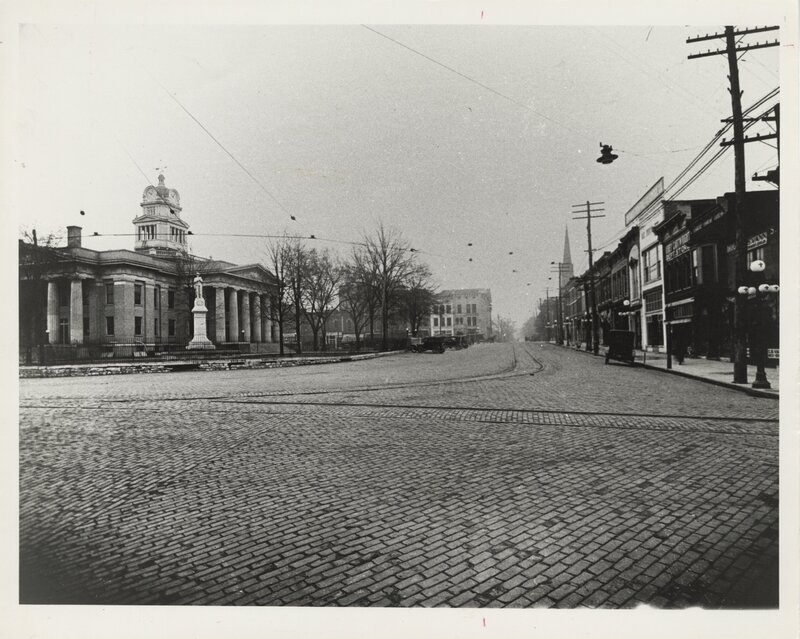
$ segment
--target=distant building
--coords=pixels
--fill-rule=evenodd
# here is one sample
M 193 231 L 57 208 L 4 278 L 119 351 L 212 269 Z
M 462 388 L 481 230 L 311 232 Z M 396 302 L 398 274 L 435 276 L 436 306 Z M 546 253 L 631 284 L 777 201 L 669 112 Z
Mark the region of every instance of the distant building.
M 275 340 L 270 310 L 278 283 L 274 275 L 260 264 L 241 265 L 191 256 L 187 250 L 188 223 L 181 217 L 180 197 L 177 191 L 166 187 L 160 174 L 158 186 L 149 186 L 144 190 L 140 213 L 133 221 L 135 232 L 134 250 L 95 251 L 82 246 L 82 228 L 75 226 L 68 227 L 67 247 L 41 247 L 20 241 L 20 345 L 31 353 L 31 347 L 45 344 L 61 348 L 94 345 L 135 344 L 145 351 L 163 344 L 185 345 L 192 336 L 193 277 L 199 273 L 203 280 L 203 293 L 208 310 L 207 337 L 216 344 L 251 344 L 254 351 Z
M 430 318 L 430 335 L 471 335 L 478 339 L 489 339 L 493 338 L 491 289 L 453 289 L 441 291 L 437 296 L 437 301 L 432 310 Z

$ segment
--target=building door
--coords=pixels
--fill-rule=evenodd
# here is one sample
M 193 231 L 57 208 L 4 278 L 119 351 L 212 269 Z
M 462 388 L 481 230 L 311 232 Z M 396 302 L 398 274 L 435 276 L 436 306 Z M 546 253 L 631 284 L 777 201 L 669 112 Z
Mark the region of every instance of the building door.
M 65 318 L 60 318 L 59 323 L 59 337 L 58 342 L 62 344 L 70 344 L 69 320 Z

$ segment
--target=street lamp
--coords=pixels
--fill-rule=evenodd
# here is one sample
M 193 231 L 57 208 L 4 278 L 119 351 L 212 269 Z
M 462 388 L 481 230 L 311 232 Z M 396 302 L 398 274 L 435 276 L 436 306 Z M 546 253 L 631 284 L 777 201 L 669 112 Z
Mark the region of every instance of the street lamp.
M 749 264 L 748 270 L 755 275 L 750 277 L 757 286 L 751 285 L 742 285 L 737 288 L 737 292 L 748 300 L 752 300 L 755 305 L 755 321 L 753 322 L 756 335 L 754 342 L 758 344 L 756 360 L 757 371 L 755 379 L 751 386 L 757 389 L 768 389 L 772 387 L 766 377 L 765 368 L 767 356 L 766 340 L 764 332 L 766 327 L 763 318 L 765 307 L 764 301 L 771 295 L 778 294 L 780 289 L 779 285 L 763 282 L 766 265 L 763 260 L 755 260 Z

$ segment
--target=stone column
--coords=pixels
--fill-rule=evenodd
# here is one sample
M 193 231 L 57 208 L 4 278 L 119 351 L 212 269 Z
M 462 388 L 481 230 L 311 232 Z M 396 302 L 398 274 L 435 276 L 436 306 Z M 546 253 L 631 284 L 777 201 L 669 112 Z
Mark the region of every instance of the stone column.
M 121 342 L 129 342 L 134 339 L 134 316 L 135 312 L 134 299 L 134 279 L 125 277 L 125 279 L 118 279 L 114 281 L 114 341 Z
M 83 306 L 82 283 L 82 279 L 72 279 L 71 285 L 69 327 L 71 343 L 83 343 Z
M 238 308 L 238 291 L 235 289 L 231 289 L 228 294 L 229 316 L 230 314 L 229 321 L 230 341 L 234 342 L 238 342 L 240 338 L 239 335 Z
M 258 343 L 263 341 L 261 313 L 261 296 L 257 293 L 253 294 L 252 313 L 252 341 Z
M 242 304 L 241 319 L 242 341 L 246 342 L 250 342 L 251 336 L 251 325 L 250 302 L 250 293 L 247 291 L 242 291 Z
M 216 343 L 220 344 L 226 341 L 226 323 L 225 300 L 225 288 L 221 287 L 217 287 L 215 290 L 215 321 Z
M 58 287 L 56 281 L 50 280 L 47 284 L 47 321 L 48 339 L 49 343 L 54 344 L 58 342 L 59 318 Z
M 272 311 L 271 306 L 271 299 L 267 294 L 263 298 L 263 303 L 264 307 L 262 315 L 264 326 L 263 326 L 264 342 L 274 342 L 273 336 L 271 314 Z

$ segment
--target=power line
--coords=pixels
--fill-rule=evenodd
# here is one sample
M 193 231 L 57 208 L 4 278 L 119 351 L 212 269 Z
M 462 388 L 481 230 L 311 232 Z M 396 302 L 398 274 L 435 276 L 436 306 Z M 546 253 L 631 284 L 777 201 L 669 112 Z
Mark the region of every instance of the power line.
M 535 114 L 540 117 L 561 127 L 583 137 L 587 137 L 587 135 L 569 126 L 534 109 L 528 105 L 508 96 L 485 84 L 419 51 L 369 26 L 362 24 L 362 27 L 427 60 L 504 99 Z
M 240 162 L 236 156 L 223 145 L 197 117 L 193 114 L 156 78 L 145 69 L 145 71 L 151 78 L 198 126 L 228 155 L 261 189 L 277 206 L 294 220 L 295 216 L 267 189 L 261 181 L 257 178 Z

